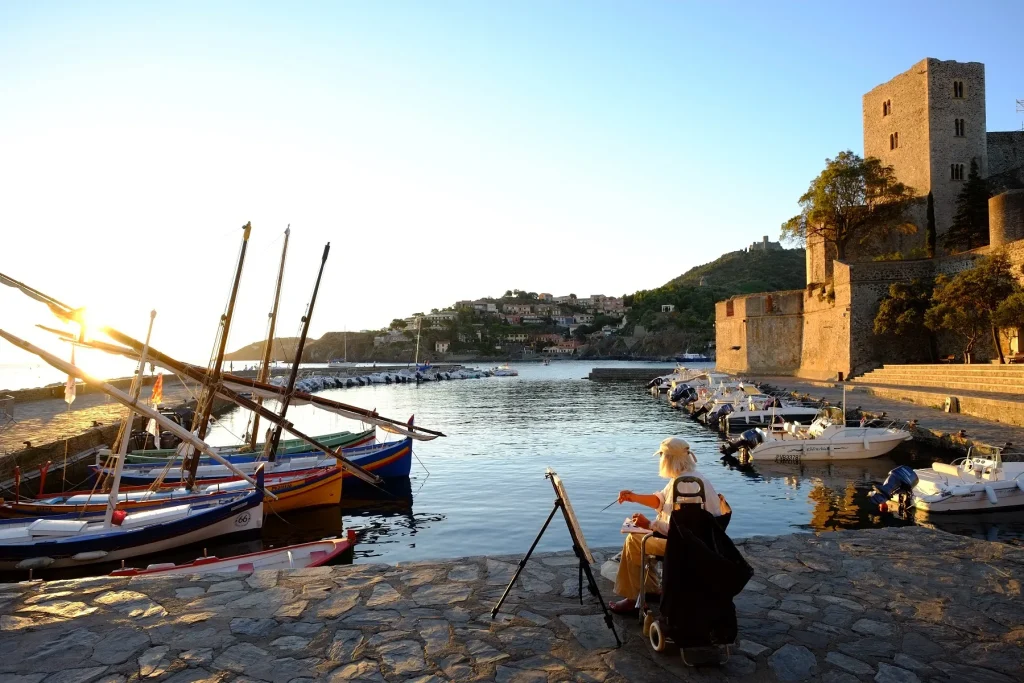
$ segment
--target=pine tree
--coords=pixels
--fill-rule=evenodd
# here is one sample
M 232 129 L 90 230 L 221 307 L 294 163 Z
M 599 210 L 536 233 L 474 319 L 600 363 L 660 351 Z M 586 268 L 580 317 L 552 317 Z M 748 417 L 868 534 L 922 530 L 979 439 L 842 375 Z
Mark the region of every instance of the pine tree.
M 927 221 L 925 246 L 927 258 L 935 258 L 936 234 L 936 223 L 934 209 L 934 202 L 933 195 L 930 191 L 927 196 L 927 208 L 926 219 Z
M 988 201 L 990 194 L 985 180 L 980 177 L 979 168 L 976 160 L 972 159 L 967 180 L 957 199 L 956 210 L 951 227 L 944 237 L 943 245 L 950 252 L 964 251 L 987 245 L 989 240 L 988 209 Z

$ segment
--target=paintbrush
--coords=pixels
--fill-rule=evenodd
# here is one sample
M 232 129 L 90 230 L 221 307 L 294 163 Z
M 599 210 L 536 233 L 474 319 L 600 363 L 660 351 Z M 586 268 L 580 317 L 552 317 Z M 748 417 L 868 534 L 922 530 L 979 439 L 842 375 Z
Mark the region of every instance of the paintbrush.
M 606 506 L 601 510 L 602 512 L 608 509 L 609 508 L 613 505 L 619 502 L 618 498 L 617 498 Z

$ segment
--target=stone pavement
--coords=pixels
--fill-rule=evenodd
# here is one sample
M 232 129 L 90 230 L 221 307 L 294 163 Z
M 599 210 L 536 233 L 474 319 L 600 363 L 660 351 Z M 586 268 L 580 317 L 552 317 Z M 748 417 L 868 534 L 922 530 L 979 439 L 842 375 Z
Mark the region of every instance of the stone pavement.
M 915 438 L 920 438 L 923 432 L 930 433 L 932 445 L 963 450 L 972 443 L 1002 446 L 1009 442 L 1017 445 L 1016 452 L 1024 443 L 1024 428 L 957 413 L 946 413 L 940 410 L 903 401 L 884 398 L 870 394 L 861 386 L 849 384 L 846 399 L 849 411 L 859 406 L 865 412 L 878 416 L 884 412 L 889 418 L 906 421 L 916 420 L 918 429 Z M 757 377 L 751 379 L 758 382 L 765 382 L 774 387 L 808 395 L 814 398 L 822 398 L 834 405 L 842 406 L 843 394 L 842 385 L 798 379 L 791 377 Z M 966 433 L 966 439 L 957 437 L 961 429 Z
M 20 402 L 15 403 L 14 410 L 15 423 L 0 432 L 0 455 L 25 449 L 24 441 L 30 441 L 34 447 L 76 436 L 92 426 L 94 422 L 111 424 L 122 420 L 124 409 L 122 405 L 100 393 L 78 395 L 70 410 L 62 398 Z M 190 394 L 180 382 L 173 378 L 165 380 L 164 403 L 175 404 L 190 398 Z M 151 386 L 142 388 L 141 396 L 146 400 L 151 394 Z
M 1007 682 L 1023 680 L 1024 648 L 1024 550 L 917 527 L 747 539 L 739 545 L 757 572 L 737 601 L 741 641 L 725 667 L 687 670 L 676 653 L 653 654 L 634 619 L 615 619 L 625 645 L 616 650 L 597 603 L 587 595 L 582 606 L 576 601 L 576 559 L 567 553 L 536 555 L 496 621 L 488 614 L 514 571 L 518 557 L 466 558 L 396 565 L 371 564 L 233 576 L 204 575 L 157 578 L 100 578 L 0 585 L 0 683 L 85 683 L 247 681 L 405 681 L 430 682 L 474 680 L 522 683 L 569 681 L 822 681 L 828 683 Z M 610 583 L 601 577 L 602 591 L 611 598 Z

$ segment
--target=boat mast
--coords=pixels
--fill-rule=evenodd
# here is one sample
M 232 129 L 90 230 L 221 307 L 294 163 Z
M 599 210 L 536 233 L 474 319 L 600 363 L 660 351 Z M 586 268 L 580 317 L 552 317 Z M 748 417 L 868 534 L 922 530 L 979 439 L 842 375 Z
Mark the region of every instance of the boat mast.
M 251 229 L 251 221 L 243 226 L 243 236 L 227 310 L 221 319 L 220 336 L 216 358 L 212 368 L 208 369 L 204 390 L 197 407 L 199 411 L 193 422 L 193 429 L 199 440 L 205 440 L 211 417 L 216 394 L 216 387 L 221 382 L 222 366 L 228 337 Z M 187 467 L 188 471 L 186 487 L 191 489 L 194 485 L 200 458 L 196 449 L 190 449 L 183 464 L 183 468 Z
M 422 316 L 417 316 L 417 339 L 415 355 L 414 364 L 418 370 L 418 361 L 420 342 L 420 335 L 422 319 Z
M 108 498 L 104 519 L 104 528 L 110 528 L 114 511 L 118 502 L 119 488 L 130 435 L 136 412 L 129 406 L 124 426 L 124 434 L 119 445 L 111 489 Z M 131 398 L 133 402 L 137 402 L 141 391 L 144 370 L 156 311 L 152 310 L 143 349 L 140 356 L 137 372 L 131 388 Z
M 344 345 L 343 362 L 347 362 L 347 327 L 344 331 Z
M 284 232 L 284 241 L 272 309 L 269 315 L 269 321 L 268 334 L 263 353 L 262 360 L 257 376 L 257 381 L 263 383 L 267 381 L 272 353 L 280 295 L 281 291 L 290 231 L 290 223 Z M 252 428 L 249 440 L 249 448 L 254 451 L 258 439 L 260 415 L 254 412 Z M 262 397 L 256 396 L 256 402 L 261 405 L 263 401 Z
M 315 283 L 313 293 L 307 308 L 306 315 L 302 318 L 303 325 L 296 351 L 296 356 L 292 366 L 285 392 L 281 400 L 280 416 L 283 420 L 288 409 L 296 381 L 299 368 L 322 276 L 331 244 L 327 243 L 323 251 L 321 265 Z M 276 458 L 276 454 L 281 436 L 283 424 L 279 423 L 274 431 L 272 436 L 265 445 L 264 454 L 272 463 Z

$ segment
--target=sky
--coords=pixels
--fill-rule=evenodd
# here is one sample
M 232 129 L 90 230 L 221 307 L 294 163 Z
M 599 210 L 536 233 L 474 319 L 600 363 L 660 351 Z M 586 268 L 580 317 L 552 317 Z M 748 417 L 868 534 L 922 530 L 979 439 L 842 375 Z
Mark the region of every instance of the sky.
M 1014 98 L 1024 98 L 1019 27 L 1024 24 L 1024 3 L 985 2 L 983 11 L 962 2 L 763 3 L 759 2 L 449 2 L 172 3 L 0 2 L 0 270 L 139 337 L 155 308 L 154 345 L 174 355 L 205 361 L 229 291 L 244 223 L 253 225 L 229 348 L 263 339 L 285 226 L 292 229 L 278 334 L 297 334 L 325 242 L 332 245 L 310 333 L 381 328 L 396 318 L 518 288 L 538 292 L 619 295 L 663 284 L 684 271 L 778 231 L 825 160 L 846 148 L 862 153 L 860 96 L 926 56 L 986 63 L 988 130 L 1021 129 Z M 0 327 L 39 339 L 31 324 L 53 319 L 12 291 L 0 291 Z M 24 353 L 0 341 L 0 363 L 20 361 Z

